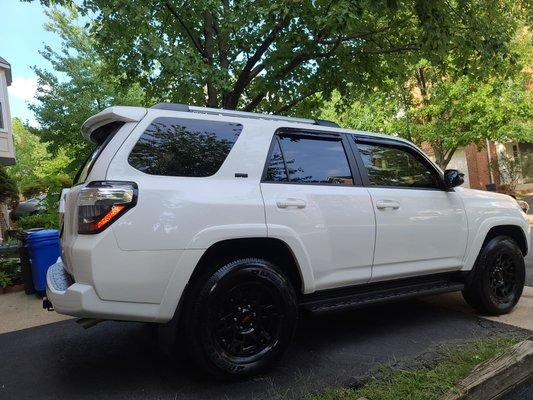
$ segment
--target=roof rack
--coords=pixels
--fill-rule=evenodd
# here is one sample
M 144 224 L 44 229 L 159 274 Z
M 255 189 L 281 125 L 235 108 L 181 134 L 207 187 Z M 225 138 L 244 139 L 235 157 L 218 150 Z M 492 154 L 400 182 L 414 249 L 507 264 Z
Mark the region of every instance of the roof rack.
M 248 112 L 215 108 L 192 106 L 176 103 L 159 103 L 151 107 L 151 109 L 157 109 L 175 111 L 190 112 L 207 114 L 239 117 L 259 119 L 283 121 L 309 124 L 332 127 L 340 127 L 336 122 L 319 119 L 314 120 L 310 119 L 283 116 Z

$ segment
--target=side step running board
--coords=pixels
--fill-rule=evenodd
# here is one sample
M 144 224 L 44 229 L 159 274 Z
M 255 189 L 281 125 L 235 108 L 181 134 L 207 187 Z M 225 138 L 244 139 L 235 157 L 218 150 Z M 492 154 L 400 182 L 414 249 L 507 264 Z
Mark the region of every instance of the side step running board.
M 316 312 L 321 312 L 334 311 L 349 308 L 355 308 L 375 304 L 394 301 L 421 296 L 461 290 L 465 287 L 463 282 L 445 279 L 443 280 L 409 281 L 403 281 L 361 285 L 348 288 L 323 291 L 304 296 L 300 302 L 300 307 L 307 311 Z

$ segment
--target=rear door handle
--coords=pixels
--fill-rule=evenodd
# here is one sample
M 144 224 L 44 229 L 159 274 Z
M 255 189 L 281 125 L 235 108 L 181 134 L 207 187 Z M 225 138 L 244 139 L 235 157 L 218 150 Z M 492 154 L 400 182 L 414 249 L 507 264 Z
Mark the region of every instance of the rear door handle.
M 306 207 L 306 201 L 301 199 L 289 198 L 285 199 L 280 199 L 276 201 L 276 204 L 278 208 L 286 209 L 287 208 L 295 208 L 302 209 Z
M 381 210 L 386 210 L 388 209 L 395 210 L 400 208 L 400 203 L 396 201 L 392 200 L 378 200 L 376 203 L 376 207 Z

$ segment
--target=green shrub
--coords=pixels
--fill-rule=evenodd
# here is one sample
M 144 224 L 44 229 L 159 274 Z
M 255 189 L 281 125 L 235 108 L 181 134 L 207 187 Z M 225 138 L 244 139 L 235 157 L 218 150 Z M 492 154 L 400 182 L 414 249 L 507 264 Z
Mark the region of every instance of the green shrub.
M 8 174 L 4 167 L 0 165 L 0 203 L 6 202 L 10 200 L 18 200 L 18 192 L 16 182 Z
M 21 193 L 27 198 L 31 198 L 44 193 L 61 192 L 61 188 L 72 187 L 72 179 L 68 175 L 64 174 L 59 174 L 52 176 L 48 176 L 27 184 L 21 187 Z
M 48 211 L 44 213 L 30 215 L 21 217 L 17 222 L 17 224 L 21 229 L 25 230 L 34 228 L 59 229 L 59 216 L 57 212 L 52 211 Z
M 47 186 L 40 180 L 38 180 L 25 185 L 21 187 L 21 192 L 26 199 L 32 198 L 37 196 L 47 191 Z
M 3 288 L 12 285 L 12 281 L 8 274 L 0 270 L 0 287 Z
M 4 288 L 13 284 L 17 284 L 21 282 L 20 261 L 18 258 L 6 258 L 0 257 L 0 287 Z

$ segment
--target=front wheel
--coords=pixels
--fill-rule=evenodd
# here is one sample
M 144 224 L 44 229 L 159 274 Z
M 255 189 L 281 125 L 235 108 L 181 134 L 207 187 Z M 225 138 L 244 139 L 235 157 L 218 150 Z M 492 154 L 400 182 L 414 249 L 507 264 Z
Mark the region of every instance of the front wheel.
M 499 236 L 492 239 L 483 247 L 477 260 L 472 281 L 463 291 L 463 296 L 470 305 L 482 313 L 492 315 L 499 315 L 509 313 L 519 300 L 522 293 L 525 281 L 525 264 L 521 250 L 514 240 L 506 236 Z
M 188 341 L 193 358 L 208 371 L 222 378 L 235 378 L 252 375 L 272 365 L 283 353 L 293 337 L 298 315 L 296 295 L 288 279 L 269 262 L 259 259 L 241 259 L 221 267 L 210 276 L 197 282 L 191 294 L 193 300 L 189 304 L 187 323 Z

